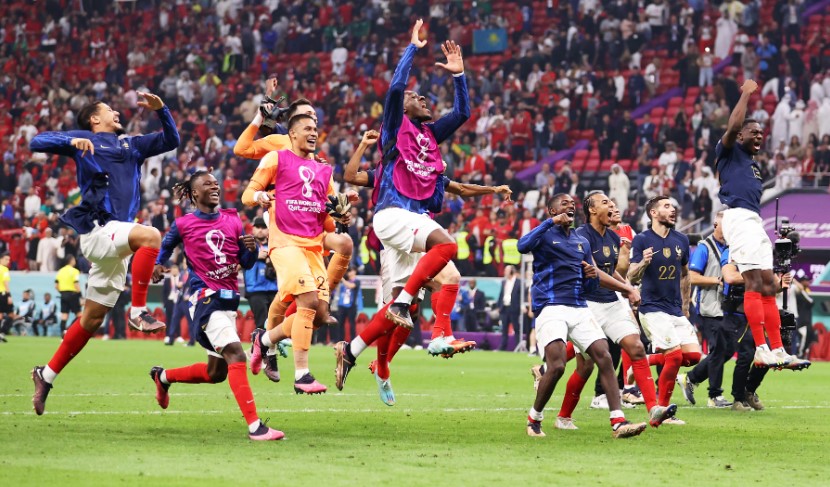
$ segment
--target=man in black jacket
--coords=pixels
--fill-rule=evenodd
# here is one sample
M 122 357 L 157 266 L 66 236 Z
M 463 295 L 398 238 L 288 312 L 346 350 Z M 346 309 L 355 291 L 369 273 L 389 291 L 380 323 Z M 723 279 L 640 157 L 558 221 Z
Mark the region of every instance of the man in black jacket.
M 508 346 L 508 335 L 510 324 L 513 324 L 515 332 L 518 333 L 518 329 L 520 310 L 520 294 L 522 285 L 515 267 L 509 265 L 505 267 L 504 276 L 498 301 L 501 319 L 501 333 L 502 335 L 499 350 L 506 351 Z

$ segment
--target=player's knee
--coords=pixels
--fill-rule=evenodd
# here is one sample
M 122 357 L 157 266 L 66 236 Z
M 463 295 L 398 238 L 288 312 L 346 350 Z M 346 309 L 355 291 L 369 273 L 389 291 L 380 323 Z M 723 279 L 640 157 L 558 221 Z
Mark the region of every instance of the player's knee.
M 221 383 L 225 381 L 228 373 L 226 368 L 218 368 L 213 370 L 209 370 L 208 375 L 212 383 Z
M 339 254 L 347 256 L 351 256 L 353 252 L 354 245 L 352 239 L 346 234 L 336 234 L 338 237 L 331 240 L 331 250 L 332 250 Z
M 555 360 L 551 363 L 546 365 L 546 373 L 550 374 L 556 378 L 560 377 L 564 374 L 565 368 L 565 362 L 560 360 Z
M 629 346 L 627 352 L 632 361 L 636 361 L 641 360 L 646 358 L 645 348 L 641 342 L 638 339 L 634 344 Z
M 315 292 L 311 293 L 307 293 L 297 296 L 296 297 L 297 307 L 312 309 L 316 310 L 318 307 L 320 302 Z
M 158 249 L 160 248 L 162 240 L 161 234 L 157 228 L 142 225 L 138 225 L 130 232 L 129 241 L 132 248 L 147 247 Z

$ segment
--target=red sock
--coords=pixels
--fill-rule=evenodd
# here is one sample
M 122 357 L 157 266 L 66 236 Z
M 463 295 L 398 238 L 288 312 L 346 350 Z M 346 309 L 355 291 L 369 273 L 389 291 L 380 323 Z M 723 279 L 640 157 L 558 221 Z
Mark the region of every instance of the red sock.
M 658 379 L 659 389 L 658 405 L 662 406 L 668 406 L 675 386 L 675 381 L 683 359 L 681 350 L 677 349 L 665 354 L 664 365 L 662 372 Z
M 632 366 L 632 362 L 630 356 L 622 349 L 621 356 L 623 376 L 624 385 L 632 385 L 628 383 L 628 371 Z M 645 365 L 648 365 L 647 361 Z
M 700 362 L 701 358 L 701 352 L 682 352 L 682 366 L 687 367 L 695 365 Z
M 293 300 L 290 304 L 286 310 L 284 314 L 285 318 L 292 315 L 296 312 L 297 308 L 296 300 Z
M 744 297 L 744 307 L 747 320 L 756 347 L 766 345 L 766 339 L 764 335 L 764 330 L 765 310 L 761 294 L 757 292 L 745 292 Z
M 388 354 L 389 346 L 392 336 L 392 331 L 384 334 L 379 337 L 376 342 L 377 350 L 377 363 L 376 374 L 383 380 L 388 380 L 390 375 Z
M 132 264 L 132 307 L 144 307 L 147 303 L 148 288 L 151 280 L 156 259 L 159 254 L 159 248 L 144 247 L 140 247 L 135 253 Z
M 193 384 L 204 383 L 213 383 L 208 373 L 207 367 L 207 363 L 198 363 L 179 368 L 165 370 L 165 375 L 168 383 L 189 383 Z
M 237 362 L 228 365 L 228 382 L 247 424 L 251 424 L 255 422 L 259 419 L 254 401 L 254 397 L 247 377 L 246 362 Z
M 642 359 L 640 360 L 631 362 L 631 365 L 635 381 L 640 390 L 646 405 L 647 411 L 657 404 L 655 384 L 650 369 L 648 359 Z M 628 356 L 623 351 L 624 357 Z
M 59 347 L 48 364 L 48 367 L 57 374 L 81 351 L 93 335 L 83 328 L 80 324 L 80 319 L 76 319 L 68 329 Z
M 438 274 L 456 254 L 457 250 L 457 244 L 453 242 L 448 243 L 444 243 L 433 246 L 419 261 L 403 290 L 411 296 L 416 296 L 421 287 L 429 280 Z
M 442 286 L 439 293 L 437 302 L 438 306 L 436 316 L 436 324 L 440 323 L 442 327 L 442 334 L 447 337 L 453 336 L 452 323 L 451 325 L 450 315 L 455 304 L 459 289 L 458 284 L 447 284 Z
M 574 346 L 572 342 L 568 341 L 566 344 L 566 362 L 572 360 L 575 356 L 575 350 Z
M 648 364 L 650 366 L 660 366 L 664 365 L 664 355 L 660 353 L 656 354 L 651 354 L 647 356 Z
M 387 357 L 387 362 L 390 364 L 396 354 L 409 337 L 411 330 L 403 327 L 396 327 L 393 331 L 389 343 Z
M 581 393 L 587 381 L 587 379 L 579 375 L 577 371 L 574 371 L 568 380 L 565 393 L 560 411 L 558 414 L 559 417 L 567 418 L 571 418 L 574 411 L 579 401 Z
M 773 349 L 782 348 L 783 346 L 780 327 L 781 325 L 778 307 L 774 296 L 764 296 L 761 298 L 764 315 L 764 327 L 769 338 L 770 342 L 770 348 Z
M 431 294 L 431 304 L 434 317 L 431 339 L 434 339 L 443 335 L 443 326 L 439 319 L 439 304 L 441 292 L 439 291 L 433 291 Z
M 381 335 L 394 329 L 396 325 L 385 317 L 386 312 L 391 303 L 388 303 L 376 313 L 361 333 L 359 333 L 360 338 L 368 345 L 374 343 Z

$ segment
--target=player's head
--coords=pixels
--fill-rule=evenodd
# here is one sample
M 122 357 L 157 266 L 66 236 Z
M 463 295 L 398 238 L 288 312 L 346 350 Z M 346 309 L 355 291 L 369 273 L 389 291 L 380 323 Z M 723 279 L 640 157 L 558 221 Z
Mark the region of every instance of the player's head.
M 95 101 L 85 106 L 78 112 L 77 123 L 82 130 L 86 130 L 94 132 L 109 132 L 119 134 L 123 133 L 124 129 L 120 122 L 120 113 L 111 108 L 109 105 L 100 101 Z
M 618 208 L 613 200 L 609 200 L 610 218 L 609 222 L 611 226 L 616 226 L 622 222 L 621 217 L 621 212 L 619 208 Z
M 427 107 L 426 98 L 413 91 L 406 91 L 404 95 L 404 113 L 410 118 L 419 122 L 425 122 L 433 119 L 431 110 Z
M 213 212 L 219 204 L 220 200 L 220 188 L 218 182 L 215 177 L 211 174 L 212 168 L 208 170 L 203 170 L 197 171 L 187 179 L 174 185 L 173 189 L 174 197 L 183 202 L 188 199 L 199 208 Z
M 4 252 L 5 253 L 0 254 L 0 265 L 2 265 L 6 267 L 8 267 L 10 262 L 10 258 L 9 254 Z
M 646 203 L 646 211 L 652 223 L 656 222 L 668 228 L 673 228 L 676 223 L 677 210 L 673 205 L 669 197 L 660 195 L 652 198 Z
M 288 107 L 286 113 L 286 119 L 290 121 L 295 116 L 301 114 L 311 116 L 315 123 L 318 121 L 316 112 L 312 104 L 308 99 L 301 98 L 292 102 Z
M 722 209 L 721 211 L 717 212 L 713 225 L 714 229 L 713 233 L 715 238 L 720 241 L 724 241 L 722 225 L 722 221 L 724 213 Z
M 585 198 L 583 202 L 583 209 L 586 221 L 590 223 L 596 222 L 603 226 L 607 227 L 611 224 L 610 219 L 611 217 L 610 200 L 604 192 L 600 191 L 591 191 Z
M 754 156 L 760 152 L 763 142 L 763 130 L 759 122 L 753 119 L 749 118 L 744 120 L 740 131 L 737 137 L 737 142 L 742 145 L 747 152 Z
M 553 195 L 548 202 L 548 210 L 549 216 L 553 217 L 559 214 L 564 213 L 568 214 L 572 219 L 575 214 L 575 203 L 572 197 L 565 193 L 558 193 Z
M 288 124 L 289 136 L 291 140 L 293 148 L 302 155 L 308 155 L 315 153 L 318 135 L 317 126 L 315 119 L 309 115 L 299 114 L 290 119 Z

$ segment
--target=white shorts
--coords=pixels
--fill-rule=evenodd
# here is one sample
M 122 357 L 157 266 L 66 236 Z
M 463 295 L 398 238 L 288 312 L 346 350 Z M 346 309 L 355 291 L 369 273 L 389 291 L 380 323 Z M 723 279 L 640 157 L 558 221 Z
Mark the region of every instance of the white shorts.
M 383 247 L 380 252 L 380 261 L 381 265 L 380 274 L 382 285 L 382 294 L 383 303 L 390 303 L 393 299 L 393 289 L 397 287 L 404 287 L 407 281 L 412 274 L 419 260 L 425 254 L 421 252 L 406 253 L 392 248 Z M 422 288 L 419 292 L 418 298 L 423 300 L 426 291 Z
M 586 353 L 587 348 L 596 341 L 606 339 L 602 330 L 595 320 L 589 308 L 579 308 L 561 305 L 544 307 L 536 319 L 535 325 L 537 341 L 537 347 L 540 357 L 545 360 L 544 351 L 547 345 L 557 340 L 571 341 L 580 353 Z
M 763 226 L 763 222 L 760 215 L 749 210 L 741 208 L 731 208 L 724 212 L 722 223 L 723 235 L 729 247 L 730 260 L 734 262 L 741 273 L 751 270 L 771 270 L 773 266 L 772 244 Z
M 635 335 L 639 338 L 640 333 L 639 328 L 631 314 L 631 309 L 627 304 L 621 301 L 616 301 L 608 303 L 604 303 L 588 301 L 588 307 L 604 333 L 611 341 L 617 344 L 625 337 L 631 335 Z
M 203 333 L 210 343 L 214 350 L 206 350 L 208 355 L 224 359 L 221 352 L 227 345 L 240 342 L 236 325 L 237 311 L 214 311 L 210 316 L 207 323 L 204 328 Z M 190 306 L 189 311 L 192 319 L 194 314 L 195 306 Z
M 425 252 L 427 239 L 432 232 L 443 228 L 427 215 L 414 213 L 400 208 L 386 208 L 373 215 L 373 229 L 384 247 L 407 253 L 420 252 Z
M 679 346 L 692 344 L 699 345 L 696 330 L 685 316 L 675 316 L 662 312 L 651 312 L 649 313 L 639 313 L 640 321 L 646 333 L 652 344 L 652 348 L 656 351 L 668 350 Z
M 87 299 L 111 308 L 115 305 L 118 297 L 124 288 L 130 258 L 133 253 L 129 244 L 129 232 L 138 224 L 134 223 L 117 221 L 111 221 L 102 227 L 96 225 L 91 232 L 80 236 L 80 248 L 82 253 L 92 264 L 88 278 Z

